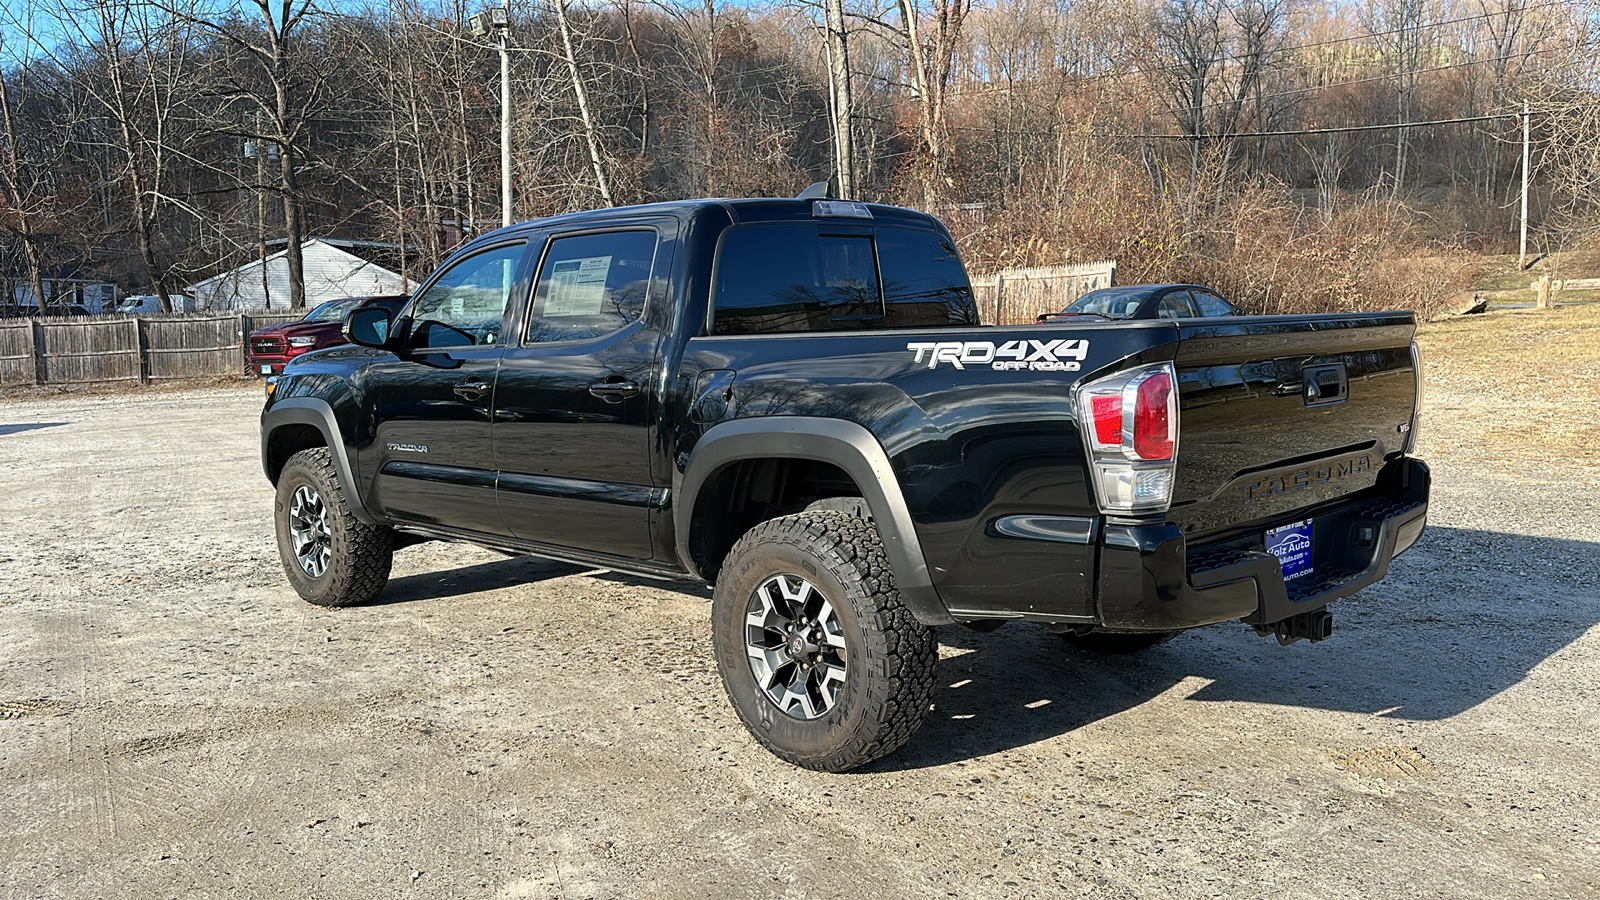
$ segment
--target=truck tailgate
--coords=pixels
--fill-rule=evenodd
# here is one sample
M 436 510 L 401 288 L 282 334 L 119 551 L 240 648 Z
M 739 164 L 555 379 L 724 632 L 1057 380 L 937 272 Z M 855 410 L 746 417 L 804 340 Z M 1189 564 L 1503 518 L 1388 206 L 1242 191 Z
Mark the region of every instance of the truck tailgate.
M 1412 421 L 1417 389 L 1411 345 L 1416 323 L 1410 312 L 1316 317 L 1289 316 L 1180 324 L 1176 361 L 1180 386 L 1180 436 L 1171 518 L 1192 539 L 1281 521 L 1294 512 L 1371 488 L 1386 461 L 1402 453 Z

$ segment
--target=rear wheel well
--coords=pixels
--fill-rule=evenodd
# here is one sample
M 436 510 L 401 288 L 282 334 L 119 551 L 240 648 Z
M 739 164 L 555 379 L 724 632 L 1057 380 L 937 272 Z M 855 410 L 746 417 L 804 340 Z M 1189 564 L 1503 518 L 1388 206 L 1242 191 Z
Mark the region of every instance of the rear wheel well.
M 817 507 L 846 511 L 871 519 L 858 485 L 844 469 L 824 461 L 790 458 L 764 458 L 733 461 L 713 473 L 704 483 L 695 500 L 692 516 L 689 549 L 696 568 L 708 581 L 714 582 L 722 563 L 735 542 L 750 529 L 767 520 Z
M 267 453 L 267 466 L 269 479 L 276 485 L 280 473 L 290 457 L 303 450 L 327 446 L 328 442 L 320 430 L 309 424 L 286 424 L 272 431 L 268 440 Z

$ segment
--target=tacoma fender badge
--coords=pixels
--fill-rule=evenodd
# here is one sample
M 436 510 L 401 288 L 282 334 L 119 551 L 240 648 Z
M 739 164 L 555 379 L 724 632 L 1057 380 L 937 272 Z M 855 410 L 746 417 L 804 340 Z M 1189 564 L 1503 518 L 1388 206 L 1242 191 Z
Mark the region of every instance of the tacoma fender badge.
M 425 454 L 429 452 L 429 448 L 425 445 L 392 442 L 385 445 L 389 451 L 396 452 L 420 453 Z

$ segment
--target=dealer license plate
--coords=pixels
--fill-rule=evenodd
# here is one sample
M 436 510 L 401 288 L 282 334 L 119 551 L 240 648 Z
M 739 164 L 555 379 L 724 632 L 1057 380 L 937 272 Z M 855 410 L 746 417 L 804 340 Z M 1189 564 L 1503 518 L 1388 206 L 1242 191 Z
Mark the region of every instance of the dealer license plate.
M 1284 579 L 1290 580 L 1312 574 L 1312 537 L 1313 521 L 1308 519 L 1271 529 L 1265 533 L 1266 550 L 1279 558 Z
M 260 370 L 261 374 L 271 374 L 272 369 L 271 365 L 261 365 Z

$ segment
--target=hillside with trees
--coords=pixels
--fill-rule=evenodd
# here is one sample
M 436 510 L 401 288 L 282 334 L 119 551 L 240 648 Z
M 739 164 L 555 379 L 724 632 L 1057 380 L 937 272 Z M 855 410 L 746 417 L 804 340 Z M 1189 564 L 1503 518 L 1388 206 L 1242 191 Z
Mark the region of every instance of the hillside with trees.
M 971 270 L 1116 258 L 1119 281 L 1205 280 L 1257 311 L 1440 306 L 1472 282 L 1487 255 L 1517 252 L 1524 103 L 1530 111 L 1532 253 L 1586 245 L 1600 220 L 1600 9 L 1589 0 L 991 0 L 839 0 L 759 6 L 712 0 L 538 0 L 509 6 L 515 218 L 692 196 L 790 195 L 825 177 L 852 198 L 917 206 L 942 216 L 957 234 Z M 406 276 L 419 279 L 464 239 L 499 226 L 499 60 L 494 43 L 465 27 L 478 4 L 399 1 L 372 6 L 276 0 L 210 6 L 200 0 L 36 0 L 0 27 L 0 273 L 17 285 L 66 271 L 114 280 L 130 291 L 168 294 L 201 277 L 275 251 L 314 236 L 390 243 Z

